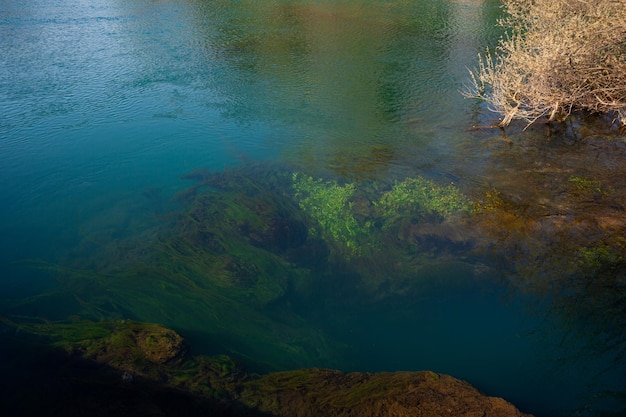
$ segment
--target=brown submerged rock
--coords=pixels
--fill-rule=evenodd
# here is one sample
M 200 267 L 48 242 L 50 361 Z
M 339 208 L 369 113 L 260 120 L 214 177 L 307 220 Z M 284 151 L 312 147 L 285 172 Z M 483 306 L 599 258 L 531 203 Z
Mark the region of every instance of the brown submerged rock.
M 322 415 L 326 417 L 366 417 L 370 416 L 401 417 L 461 416 L 468 417 L 529 417 L 501 398 L 485 396 L 469 384 L 450 376 L 427 371 L 417 372 L 371 373 L 351 373 L 347 374 L 332 370 L 316 369 L 305 369 L 294 371 L 269 374 L 253 381 L 245 382 L 239 399 L 246 405 L 272 415 L 284 417 L 313 417 Z
M 0 368 L 10 383 L 0 387 L 6 396 L 7 411 L 0 406 L 0 415 L 40 415 L 40 408 L 54 406 L 56 412 L 48 415 L 134 416 L 138 415 L 175 416 L 354 417 L 439 417 L 444 416 L 467 417 L 529 417 L 501 398 L 485 396 L 466 382 L 434 372 L 348 373 L 325 369 L 302 369 L 249 377 L 226 356 L 192 357 L 179 334 L 160 325 L 128 321 L 106 322 L 79 321 L 67 324 L 18 324 L 0 319 L 0 354 L 3 349 L 17 360 Z M 44 402 L 30 401 L 31 398 L 47 398 Z

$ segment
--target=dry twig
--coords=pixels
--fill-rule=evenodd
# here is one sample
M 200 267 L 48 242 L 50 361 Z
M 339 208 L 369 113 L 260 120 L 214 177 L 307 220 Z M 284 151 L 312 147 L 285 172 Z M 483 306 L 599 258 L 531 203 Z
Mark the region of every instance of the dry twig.
M 500 126 L 505 126 L 515 119 L 521 119 L 531 124 L 540 119 L 563 120 L 575 111 L 585 111 L 614 114 L 617 120 L 626 126 L 626 0 L 503 0 L 506 17 L 498 23 L 508 30 L 507 35 L 501 38 L 495 51 L 479 56 L 478 68 L 471 72 L 472 85 L 463 95 L 484 100 L 489 104 L 489 108 L 503 116 Z

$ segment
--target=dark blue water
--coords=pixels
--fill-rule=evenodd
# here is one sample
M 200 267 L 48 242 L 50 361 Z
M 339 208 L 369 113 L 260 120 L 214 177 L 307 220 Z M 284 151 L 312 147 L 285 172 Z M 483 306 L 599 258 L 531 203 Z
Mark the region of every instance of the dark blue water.
M 530 155 L 536 148 L 509 151 L 510 144 L 495 134 L 468 130 L 473 125 L 488 124 L 495 116 L 458 94 L 478 53 L 497 40 L 498 2 L 473 0 L 365 1 L 228 1 L 224 0 L 84 1 L 80 0 L 24 1 L 5 0 L 0 3 L 0 267 L 4 311 L 60 319 L 78 314 L 73 305 L 54 301 L 34 311 L 15 309 L 16 300 L 41 294 L 59 286 L 55 265 L 63 265 L 70 258 L 95 256 L 84 249 L 86 240 L 95 242 L 93 252 L 128 240 L 145 238 L 160 221 L 153 214 L 177 209 L 171 198 L 190 184 L 180 177 L 200 167 L 216 172 L 260 161 L 287 164 L 321 177 L 374 181 L 423 175 L 468 190 L 487 190 L 495 184 L 507 189 L 525 188 L 523 184 L 506 182 L 502 174 L 516 172 L 517 151 Z M 597 341 L 585 337 L 586 327 L 563 319 L 547 300 L 502 285 L 505 270 L 482 262 L 442 260 L 440 268 L 414 274 L 424 288 L 414 295 L 370 304 L 322 299 L 314 309 L 292 306 L 304 333 L 309 328 L 334 347 L 331 354 L 299 363 L 271 350 L 274 345 L 230 343 L 228 326 L 213 327 L 202 319 L 208 301 L 186 299 L 150 304 L 135 303 L 129 289 L 126 307 L 134 318 L 172 325 L 197 342 L 196 351 L 212 351 L 201 343 L 221 333 L 221 347 L 251 363 L 256 358 L 273 369 L 291 366 L 332 366 L 347 370 L 379 371 L 431 369 L 467 380 L 489 395 L 501 396 L 536 416 L 560 416 L 573 409 L 592 417 L 610 401 L 600 393 L 623 387 L 623 361 L 614 362 L 618 349 L 598 354 Z M 543 135 L 544 131 L 517 132 L 514 143 Z M 251 328 L 265 325 L 264 318 L 246 323 Z M 96 291 L 107 291 L 105 281 Z M 231 332 L 246 335 L 246 328 Z

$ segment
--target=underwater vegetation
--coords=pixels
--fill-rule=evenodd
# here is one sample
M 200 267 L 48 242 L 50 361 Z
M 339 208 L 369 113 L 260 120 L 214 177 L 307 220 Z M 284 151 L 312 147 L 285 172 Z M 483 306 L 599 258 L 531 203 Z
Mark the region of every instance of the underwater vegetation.
M 232 398 L 236 381 L 242 378 L 241 369 L 226 355 L 206 356 L 192 356 L 187 343 L 179 334 L 160 325 L 127 320 L 107 321 L 70 320 L 62 322 L 26 321 L 12 321 L 1 318 L 0 323 L 0 351 L 15 358 L 0 365 L 4 378 L 0 383 L 1 393 L 0 410 L 4 415 L 46 415 L 135 416 L 139 415 L 186 416 L 226 415 L 231 416 L 258 416 L 262 414 L 241 405 Z
M 299 202 L 299 207 L 313 219 L 316 224 L 309 229 L 312 235 L 320 235 L 329 241 L 345 246 L 350 254 L 357 255 L 361 253 L 358 237 L 366 237 L 372 225 L 368 222 L 362 225 L 355 219 L 353 211 L 353 203 L 351 199 L 355 191 L 355 183 L 348 183 L 342 186 L 335 181 L 325 181 L 321 179 L 314 179 L 310 176 L 304 176 L 298 173 L 294 173 L 292 178 L 295 197 Z
M 347 250 L 346 256 L 361 256 L 375 248 L 380 249 L 379 242 L 384 239 L 383 235 L 394 225 L 404 220 L 414 223 L 431 222 L 440 223 L 454 215 L 467 214 L 471 212 L 471 201 L 452 184 L 443 186 L 422 177 L 412 178 L 394 182 L 389 190 L 381 191 L 377 188 L 365 186 L 361 187 L 353 182 L 340 185 L 335 181 L 326 181 L 297 173 L 293 173 L 293 186 L 300 208 L 311 217 L 315 224 L 310 230 L 312 234 L 318 234 L 328 242 L 333 243 Z
M 596 280 L 607 274 L 614 276 L 625 276 L 624 264 L 626 257 L 624 204 L 622 199 L 626 188 L 606 185 L 605 181 L 593 175 L 571 175 L 565 172 L 551 172 L 549 177 L 544 174 L 527 173 L 527 180 L 531 183 L 525 191 L 500 191 L 495 188 L 486 190 L 481 197 L 477 198 L 474 206 L 473 219 L 481 234 L 492 239 L 489 248 L 492 254 L 508 264 L 518 283 L 543 291 L 542 286 L 552 291 L 560 279 Z M 543 195 L 546 189 L 556 197 L 549 199 Z
M 28 311 L 44 311 L 59 303 L 67 306 L 63 313 L 95 320 L 128 319 L 160 323 L 185 333 L 194 344 L 210 347 L 209 355 L 219 350 L 261 370 L 282 369 L 331 363 L 341 356 L 342 347 L 334 344 L 306 318 L 319 302 L 342 302 L 369 303 L 419 288 L 420 278 L 436 274 L 439 268 L 457 264 L 472 272 L 472 267 L 463 260 L 449 261 L 469 248 L 471 244 L 454 230 L 458 220 L 469 213 L 470 202 L 452 185 L 440 185 L 424 178 L 370 182 L 341 182 L 337 179 L 315 178 L 292 167 L 263 164 L 250 164 L 220 172 L 196 171 L 184 177 L 194 184 L 174 197 L 176 211 L 156 213 L 160 224 L 147 230 L 139 230 L 127 239 L 99 240 L 87 234 L 82 244 L 60 264 L 37 264 L 39 268 L 47 269 L 61 283 L 62 293 L 42 295 L 14 303 L 7 308 L 9 314 L 28 315 Z
M 422 177 L 408 178 L 403 181 L 394 183 L 392 189 L 384 193 L 378 201 L 374 203 L 383 219 L 385 227 L 396 218 L 407 215 L 416 218 L 426 218 L 434 215 L 443 218 L 458 214 L 470 214 L 472 209 L 472 204 L 469 198 L 461 193 L 459 189 L 452 184 L 441 185 Z
M 388 414 L 388 409 L 398 416 L 439 416 L 443 413 L 480 415 L 494 417 L 527 417 L 504 399 L 484 395 L 469 384 L 448 375 L 425 371 L 368 374 L 363 372 L 345 373 L 328 369 L 310 368 L 263 374 L 250 374 L 226 355 L 192 355 L 185 340 L 178 333 L 160 325 L 127 320 L 105 321 L 72 320 L 63 322 L 19 321 L 0 319 L 0 352 L 7 353 L 21 352 L 15 362 L 5 361 L 0 365 L 2 373 L 0 411 L 5 415 L 60 415 L 127 416 L 148 415 L 173 416 L 278 416 L 311 415 L 368 417 Z
M 626 148 L 622 140 L 598 137 L 562 143 L 556 140 L 550 143 L 550 152 L 546 148 L 545 138 L 541 137 L 535 142 L 526 145 L 515 154 L 515 170 L 506 171 L 497 163 L 488 186 L 474 196 L 476 203 L 471 217 L 476 236 L 480 236 L 479 245 L 486 256 L 491 256 L 512 291 L 529 293 L 549 302 L 552 316 L 557 318 L 573 339 L 579 337 L 600 354 L 615 352 L 614 369 L 624 369 L 623 359 L 626 347 L 626 185 L 623 160 L 626 156 Z
M 436 279 L 505 279 L 513 288 L 553 296 L 561 293 L 559 308 L 580 311 L 581 297 L 592 294 L 583 304 L 598 315 L 610 303 L 621 314 L 624 282 L 626 268 L 623 208 L 619 188 L 591 175 L 566 171 L 557 173 L 563 179 L 554 183 L 561 191 L 553 202 L 512 194 L 508 188 L 498 184 L 469 196 L 453 183 L 442 184 L 424 176 L 378 180 L 348 180 L 331 177 L 317 178 L 295 167 L 257 163 L 216 172 L 198 170 L 184 177 L 193 184 L 173 198 L 177 210 L 156 213 L 156 227 L 140 231 L 126 239 L 99 241 L 89 234 L 63 264 L 37 265 L 56 275 L 62 289 L 11 303 L 3 310 L 10 315 L 32 315 L 55 311 L 59 320 L 71 315 L 93 320 L 134 320 L 161 323 L 180 332 L 204 354 L 226 353 L 257 372 L 341 363 L 344 346 L 331 339 L 315 321 L 317 312 L 332 311 L 332 305 L 371 305 L 391 299 L 415 299 Z M 590 200 L 603 202 L 603 212 L 586 213 Z M 542 175 L 530 179 L 546 180 Z

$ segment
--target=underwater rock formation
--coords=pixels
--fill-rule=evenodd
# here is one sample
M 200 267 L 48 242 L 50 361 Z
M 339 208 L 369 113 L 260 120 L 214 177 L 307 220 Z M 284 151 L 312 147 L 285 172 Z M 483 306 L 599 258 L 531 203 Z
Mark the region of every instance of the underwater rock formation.
M 289 372 L 273 373 L 243 384 L 241 399 L 246 405 L 277 416 L 292 417 L 310 417 L 323 415 L 327 417 L 352 416 L 366 417 L 371 416 L 407 417 L 412 416 L 519 417 L 528 416 L 503 399 L 485 396 L 469 384 L 450 376 L 427 371 L 411 372 L 378 373 L 374 374 L 358 372 L 346 374 L 338 371 L 322 369 L 303 369 Z
M 307 369 L 248 376 L 226 356 L 204 357 L 191 357 L 181 335 L 159 325 L 128 321 L 104 322 L 79 321 L 61 324 L 41 323 L 15 323 L 3 319 L 0 330 L 2 353 L 11 354 L 16 360 L 0 365 L 4 376 L 1 388 L 0 412 L 4 415 L 44 415 L 57 415 L 128 416 L 135 415 L 174 416 L 282 416 L 287 417 L 330 416 L 438 416 L 529 417 L 501 398 L 485 396 L 467 383 L 449 376 L 431 372 L 359 373 L 346 373 L 325 369 Z

